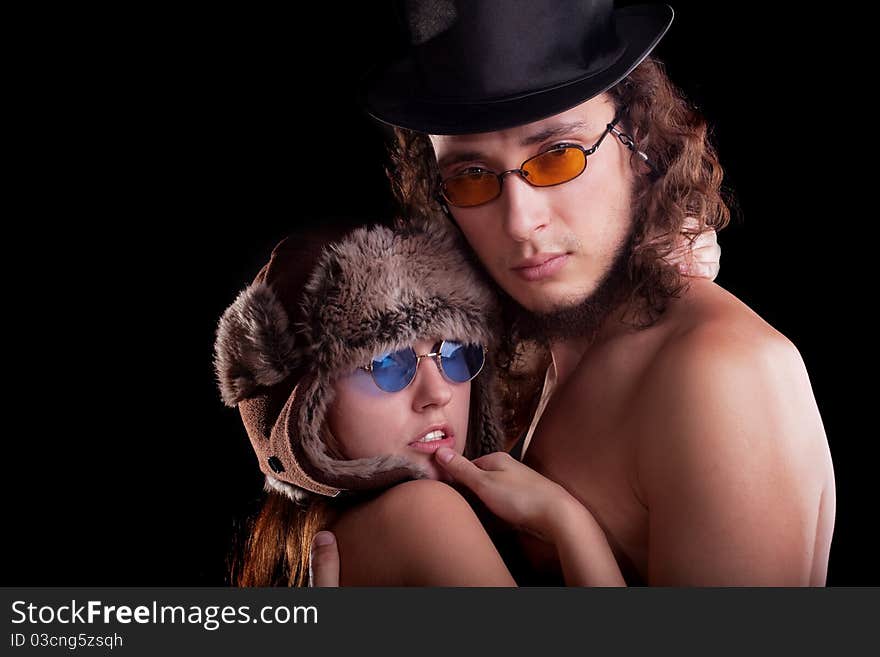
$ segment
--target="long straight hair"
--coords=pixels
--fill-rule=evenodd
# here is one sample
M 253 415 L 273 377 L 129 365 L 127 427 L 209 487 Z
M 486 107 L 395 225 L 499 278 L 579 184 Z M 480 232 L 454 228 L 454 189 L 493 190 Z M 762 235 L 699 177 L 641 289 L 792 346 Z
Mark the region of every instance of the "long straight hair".
M 302 502 L 295 502 L 283 494 L 273 490 L 267 491 L 261 507 L 257 514 L 248 520 L 242 534 L 238 537 L 241 542 L 233 548 L 230 578 L 233 585 L 241 587 L 294 586 L 308 586 L 309 551 L 312 540 L 317 532 L 327 527 L 334 513 L 327 500 L 318 496 L 309 496 Z

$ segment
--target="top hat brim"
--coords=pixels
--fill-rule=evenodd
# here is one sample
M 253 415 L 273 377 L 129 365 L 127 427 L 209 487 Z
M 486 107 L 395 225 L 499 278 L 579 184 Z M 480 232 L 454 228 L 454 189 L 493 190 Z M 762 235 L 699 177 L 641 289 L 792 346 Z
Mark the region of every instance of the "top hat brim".
M 647 57 L 667 31 L 674 17 L 673 9 L 667 5 L 640 5 L 617 9 L 614 13 L 618 35 L 624 45 L 620 56 L 602 70 L 556 85 L 505 98 L 474 102 L 444 100 L 440 101 L 417 97 L 405 91 L 415 88 L 415 67 L 412 59 L 407 57 L 377 67 L 365 76 L 360 91 L 360 103 L 370 116 L 384 123 L 430 134 L 449 135 L 489 132 L 526 124 L 563 112 L 606 91 L 622 80 Z

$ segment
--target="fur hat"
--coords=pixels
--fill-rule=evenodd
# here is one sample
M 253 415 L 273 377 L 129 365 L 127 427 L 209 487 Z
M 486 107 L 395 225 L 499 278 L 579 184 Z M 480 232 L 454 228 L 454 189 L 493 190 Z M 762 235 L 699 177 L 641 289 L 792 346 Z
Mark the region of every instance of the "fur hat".
M 491 347 L 497 319 L 495 300 L 483 274 L 472 265 L 458 237 L 443 227 L 429 226 L 395 230 L 379 226 L 357 228 L 340 239 L 328 240 L 327 234 L 282 240 L 273 250 L 268 264 L 222 315 L 217 329 L 214 362 L 222 399 L 229 406 L 238 407 L 269 487 L 298 500 L 303 490 L 334 497 L 342 490 L 380 489 L 403 480 L 427 476 L 422 469 L 399 455 L 346 460 L 328 437 L 325 415 L 334 397 L 334 378 L 370 361 L 376 354 L 405 348 L 420 339 L 444 338 L 483 344 L 491 349 L 484 370 L 472 382 L 468 437 L 464 454 L 470 458 L 502 448 L 503 440 Z

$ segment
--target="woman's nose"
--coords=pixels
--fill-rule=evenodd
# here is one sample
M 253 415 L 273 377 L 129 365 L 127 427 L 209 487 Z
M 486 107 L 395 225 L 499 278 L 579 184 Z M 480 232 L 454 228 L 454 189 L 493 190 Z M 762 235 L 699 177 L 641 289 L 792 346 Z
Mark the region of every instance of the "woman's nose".
M 412 384 L 414 388 L 413 395 L 413 406 L 417 411 L 432 405 L 445 406 L 452 398 L 452 384 L 443 375 L 436 360 L 432 358 L 425 358 L 420 361 L 415 379 Z

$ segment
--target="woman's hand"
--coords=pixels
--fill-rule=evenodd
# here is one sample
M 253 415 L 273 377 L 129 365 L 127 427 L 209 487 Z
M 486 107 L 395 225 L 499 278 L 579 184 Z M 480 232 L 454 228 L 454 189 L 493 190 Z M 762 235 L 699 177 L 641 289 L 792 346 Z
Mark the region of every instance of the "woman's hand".
M 491 511 L 514 526 L 555 545 L 567 586 L 625 586 L 625 582 L 603 531 L 590 512 L 562 487 L 502 452 L 485 455 L 471 462 L 446 447 L 435 452 L 438 463 L 458 481 L 473 491 Z M 313 544 L 310 557 L 310 586 L 339 586 L 339 554 L 331 533 L 325 531 L 318 534 Z
M 518 529 L 529 533 L 555 545 L 566 586 L 625 586 L 625 582 L 604 532 L 588 509 L 562 487 L 502 451 L 480 457 L 471 462 L 447 448 L 439 448 L 435 454 L 437 462 L 456 480 L 474 492 L 489 510 Z
M 524 465 L 505 452 L 495 452 L 470 461 L 445 446 L 434 452 L 437 461 L 454 479 L 471 489 L 495 515 L 516 527 L 554 545 L 567 586 L 627 586 L 604 532 L 588 509 L 561 486 Z
M 559 530 L 575 505 L 582 505 L 561 486 L 518 461 L 505 452 L 494 452 L 470 461 L 447 448 L 441 448 L 436 453 L 437 461 L 455 480 L 474 492 L 491 512 L 517 529 L 526 532 L 551 543 L 557 543 Z
M 717 240 L 717 233 L 713 230 L 709 230 L 702 233 L 691 244 L 689 239 L 684 235 L 688 232 L 692 233 L 698 229 L 698 225 L 694 219 L 687 219 L 677 245 L 670 257 L 672 262 L 677 264 L 681 273 L 687 276 L 714 280 L 719 274 L 721 250 Z

